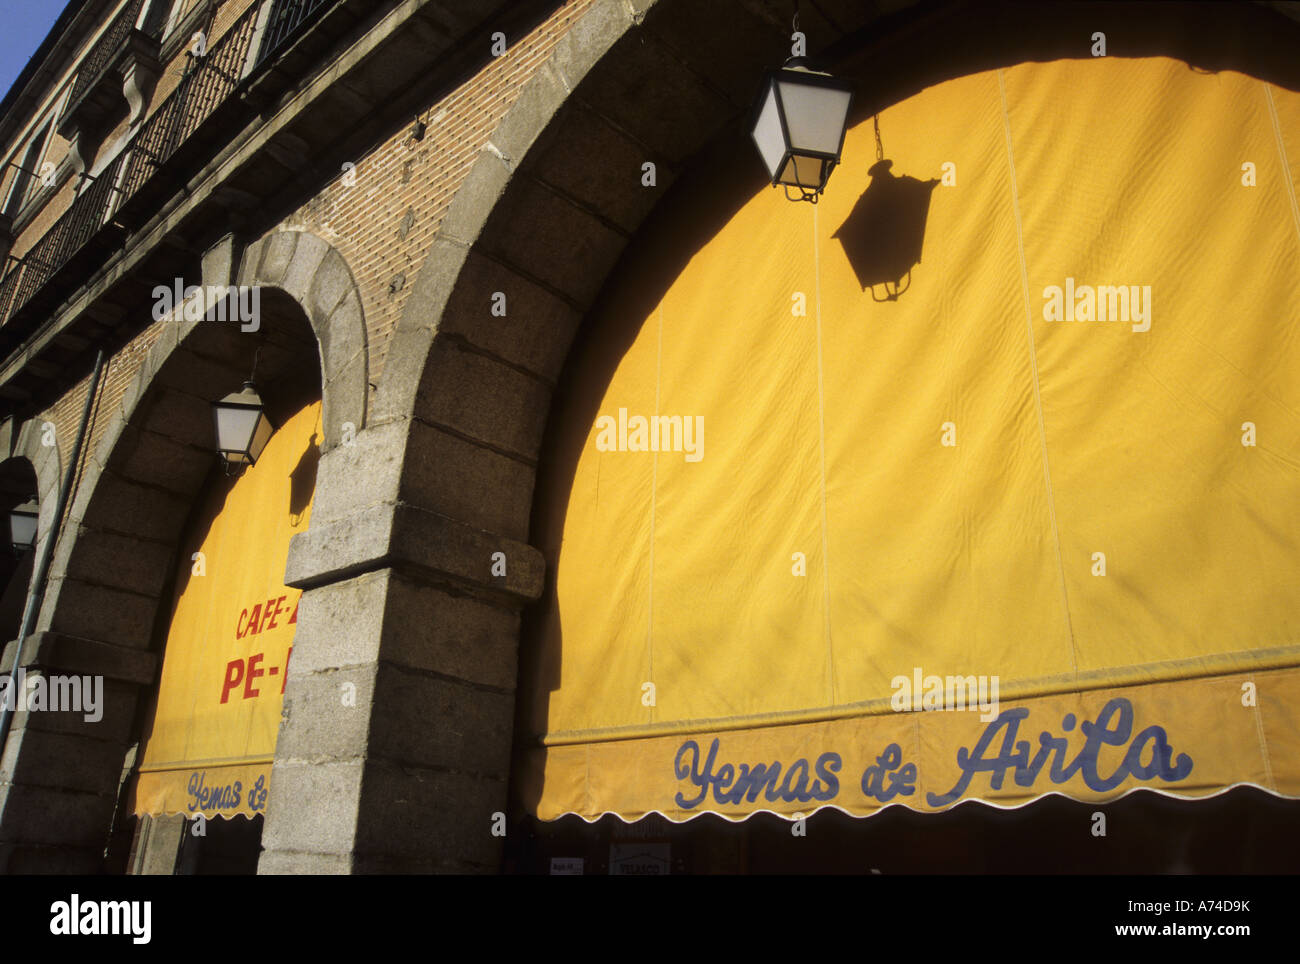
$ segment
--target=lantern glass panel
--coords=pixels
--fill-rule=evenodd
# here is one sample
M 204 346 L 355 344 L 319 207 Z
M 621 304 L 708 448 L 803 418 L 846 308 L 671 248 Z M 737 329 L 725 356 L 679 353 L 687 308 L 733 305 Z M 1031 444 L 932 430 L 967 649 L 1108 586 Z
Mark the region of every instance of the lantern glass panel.
M 752 135 L 770 176 L 775 179 L 786 152 L 786 148 L 774 83 L 766 86 L 762 105 L 753 128 Z
M 218 449 L 223 452 L 243 452 L 248 451 L 259 421 L 263 419 L 260 409 L 239 407 L 222 404 L 215 407 L 216 427 Z
M 778 183 L 818 189 L 823 186 L 825 176 L 829 173 L 826 169 L 829 162 L 821 158 L 811 158 L 792 154 L 787 160 L 778 179 Z
M 790 149 L 795 152 L 813 152 L 838 156 L 845 128 L 851 97 L 850 91 L 797 82 L 782 76 L 778 82 L 783 110 L 790 138 Z
M 263 414 L 259 412 L 260 418 L 253 435 L 248 451 L 250 456 L 249 461 L 255 463 L 262 453 L 273 432 L 272 426 L 269 419 Z
M 30 514 L 22 509 L 15 509 L 10 514 L 11 541 L 14 546 L 20 548 L 27 548 L 34 545 L 36 538 L 38 517 L 34 512 Z

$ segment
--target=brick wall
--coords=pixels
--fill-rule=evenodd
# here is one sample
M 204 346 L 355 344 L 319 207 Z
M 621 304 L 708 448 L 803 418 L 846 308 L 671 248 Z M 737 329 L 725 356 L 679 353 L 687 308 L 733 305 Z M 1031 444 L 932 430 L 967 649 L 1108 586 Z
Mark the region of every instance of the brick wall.
M 251 7 L 257 4 L 260 0 L 226 0 L 220 6 L 214 19 L 209 43 L 214 43 L 222 37 L 242 14 Z
M 98 444 L 112 421 L 112 416 L 166 322 L 149 325 L 108 360 L 101 378 L 98 401 L 92 412 L 92 421 L 82 456 L 82 463 L 97 451 Z M 54 423 L 61 467 L 66 468 L 75 439 L 90 380 L 88 375 L 33 420 L 38 423 L 48 421 Z
M 382 374 L 387 346 L 423 261 L 454 194 L 499 122 L 557 41 L 592 4 L 592 0 L 572 0 L 522 38 L 507 37 L 507 54 L 493 59 L 463 85 L 419 113 L 428 127 L 422 142 L 410 139 L 414 121 L 366 156 L 356 158 L 355 186 L 345 187 L 341 176 L 283 222 L 281 228 L 313 231 L 336 247 L 347 261 L 360 287 L 368 329 L 372 383 Z

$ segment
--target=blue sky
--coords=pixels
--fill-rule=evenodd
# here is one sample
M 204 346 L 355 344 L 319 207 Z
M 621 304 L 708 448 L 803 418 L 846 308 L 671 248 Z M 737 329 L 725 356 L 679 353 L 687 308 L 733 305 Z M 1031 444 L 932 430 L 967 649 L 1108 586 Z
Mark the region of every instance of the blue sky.
M 54 22 L 67 4 L 65 0 L 0 0 L 0 96 L 4 95 L 48 33 Z

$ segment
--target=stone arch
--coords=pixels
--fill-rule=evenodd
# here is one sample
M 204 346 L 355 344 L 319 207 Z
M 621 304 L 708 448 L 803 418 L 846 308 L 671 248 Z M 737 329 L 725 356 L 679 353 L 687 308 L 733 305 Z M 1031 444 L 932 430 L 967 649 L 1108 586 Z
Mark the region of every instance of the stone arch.
M 196 500 L 218 463 L 212 447 L 211 401 L 239 388 L 255 365 L 259 387 L 274 422 L 314 395 L 322 398 L 327 419 L 324 448 L 339 444 L 344 423 L 364 424 L 367 353 L 359 293 L 341 254 L 306 232 L 279 232 L 259 240 L 240 253 L 230 236 L 203 255 L 203 285 L 256 284 L 262 287 L 257 331 L 243 331 L 238 321 L 156 321 L 162 329 L 121 398 L 112 407 L 100 406 L 93 419 L 104 427 L 87 453 L 54 555 L 36 630 L 25 646 L 42 666 L 64 672 L 104 675 L 107 689 L 103 721 L 72 735 L 24 734 L 20 754 L 29 759 L 84 755 L 80 765 L 66 759 L 51 766 L 64 782 L 49 785 L 76 791 L 66 805 L 43 812 L 44 786 L 4 802 L 4 836 L 70 868 L 94 870 L 100 863 L 118 797 L 124 757 L 132 738 L 138 700 L 156 681 L 162 659 L 155 650 L 156 630 L 178 561 L 176 554 Z M 40 441 L 29 432 L 21 438 L 29 446 Z
M 365 426 L 368 400 L 368 344 L 360 290 L 345 259 L 337 250 L 315 234 L 305 231 L 276 231 L 248 247 L 244 253 L 238 283 L 282 291 L 297 302 L 305 312 L 319 344 L 323 401 L 324 440 L 321 451 L 327 451 L 340 443 L 345 424 L 350 424 L 353 435 Z M 211 273 L 220 277 L 226 261 L 220 262 L 220 268 L 210 267 L 210 259 L 204 266 L 205 285 Z
M 245 332 L 235 322 L 198 321 L 156 322 L 166 325 L 117 405 L 87 462 L 65 524 L 73 537 L 60 540 L 51 571 L 51 584 L 66 577 L 84 530 L 122 533 L 113 523 L 93 524 L 101 474 L 116 463 L 121 470 L 109 474 L 163 490 L 163 497 L 183 495 L 184 506 L 165 506 L 160 522 L 143 526 L 143 533 L 179 532 L 188 504 L 212 466 L 210 412 L 206 403 L 236 389 L 252 368 L 248 356 L 258 361 L 262 375 L 270 368 L 300 379 L 305 376 L 301 362 L 307 332 Z M 322 452 L 339 444 L 343 426 L 350 422 L 358 431 L 365 423 L 368 355 L 359 291 L 346 261 L 332 246 L 310 232 L 273 232 L 245 248 L 237 272 L 235 239 L 229 236 L 203 256 L 203 285 L 229 285 L 232 278 L 262 288 L 263 315 L 301 312 L 314 338 L 319 367 L 325 437 Z M 38 628 L 54 625 L 58 594 L 48 591 Z M 114 495 L 105 511 L 144 507 L 148 501 Z M 157 389 L 170 393 L 173 404 L 144 406 L 145 397 Z M 127 545 L 117 545 L 113 551 L 129 554 Z M 151 559 L 148 569 L 156 570 L 159 559 Z

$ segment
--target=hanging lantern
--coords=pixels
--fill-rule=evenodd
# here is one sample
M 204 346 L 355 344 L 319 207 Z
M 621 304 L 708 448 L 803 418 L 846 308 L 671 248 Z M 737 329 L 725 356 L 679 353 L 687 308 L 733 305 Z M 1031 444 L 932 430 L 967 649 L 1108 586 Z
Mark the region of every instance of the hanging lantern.
M 226 462 L 227 468 L 254 464 L 262 452 L 274 429 L 265 412 L 264 405 L 253 384 L 245 381 L 242 391 L 228 395 L 213 405 L 217 450 Z
M 23 504 L 12 509 L 9 515 L 11 544 L 16 551 L 21 552 L 32 548 L 35 544 L 37 532 L 39 507 L 34 497 Z
M 802 58 L 793 58 L 781 69 L 768 72 L 753 112 L 751 134 L 769 173 L 773 185 L 782 184 L 791 200 L 807 200 L 815 203 L 840 159 L 852 97 L 852 86 L 825 73 L 809 69 Z M 791 186 L 800 191 L 797 197 L 790 195 Z

